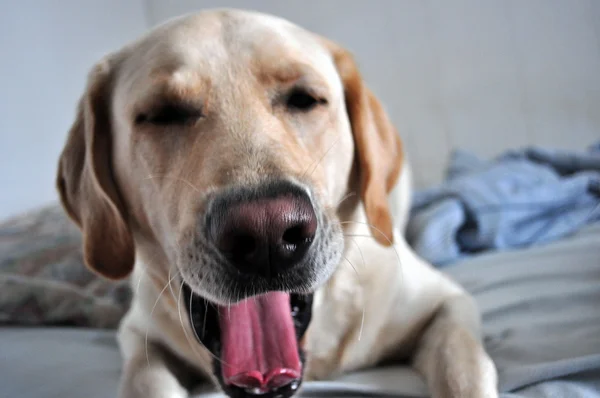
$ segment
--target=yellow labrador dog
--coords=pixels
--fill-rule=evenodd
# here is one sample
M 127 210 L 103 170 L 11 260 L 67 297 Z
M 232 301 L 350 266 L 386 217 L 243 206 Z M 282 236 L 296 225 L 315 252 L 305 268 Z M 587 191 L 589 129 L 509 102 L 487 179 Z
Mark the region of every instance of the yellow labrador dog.
M 322 379 L 391 360 L 410 361 L 426 380 L 433 397 L 497 397 L 496 369 L 480 343 L 478 313 L 471 298 L 458 286 L 414 254 L 401 235 L 409 204 L 408 171 L 400 140 L 381 105 L 365 85 L 350 55 L 336 44 L 275 17 L 235 10 L 213 10 L 172 20 L 98 63 L 94 68 L 59 163 L 58 188 L 66 211 L 83 230 L 85 261 L 97 273 L 116 280 L 132 273 L 133 303 L 120 328 L 119 341 L 124 363 L 120 392 L 122 398 L 186 398 L 191 380 L 210 379 L 231 397 L 288 397 L 296 394 L 303 379 Z M 390 209 L 389 194 L 397 192 L 397 209 Z

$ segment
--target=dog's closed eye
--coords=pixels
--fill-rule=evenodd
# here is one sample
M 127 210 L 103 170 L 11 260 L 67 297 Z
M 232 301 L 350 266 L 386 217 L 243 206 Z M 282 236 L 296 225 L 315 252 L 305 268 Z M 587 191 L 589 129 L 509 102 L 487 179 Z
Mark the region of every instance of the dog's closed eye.
M 183 125 L 194 122 L 203 116 L 201 109 L 188 105 L 183 104 L 169 103 L 160 106 L 155 109 L 145 112 L 138 113 L 135 118 L 135 122 L 137 125 L 144 124 L 150 124 L 159 126 L 178 125 Z
M 327 100 L 323 98 L 320 98 L 309 93 L 308 91 L 301 88 L 294 88 L 288 96 L 286 101 L 286 105 L 290 110 L 305 111 L 310 111 L 318 105 L 323 105 L 327 104 Z

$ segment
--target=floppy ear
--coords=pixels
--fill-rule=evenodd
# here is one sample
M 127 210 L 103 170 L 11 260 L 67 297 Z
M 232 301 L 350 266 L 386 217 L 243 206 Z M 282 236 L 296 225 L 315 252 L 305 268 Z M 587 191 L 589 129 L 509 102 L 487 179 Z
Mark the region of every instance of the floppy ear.
M 110 82 L 110 68 L 107 62 L 96 66 L 90 74 L 86 91 L 79 103 L 76 119 L 70 130 L 66 144 L 60 157 L 57 178 L 57 186 L 62 204 L 68 214 L 82 230 L 84 259 L 89 268 L 110 279 L 121 279 L 131 272 L 134 262 L 134 249 L 132 235 L 125 220 L 123 208 L 111 171 L 111 124 L 109 112 Z
M 393 221 L 388 202 L 388 195 L 394 187 L 399 177 L 403 161 L 402 143 L 398 134 L 380 103 L 363 81 L 355 62 L 350 54 L 345 50 L 333 43 L 327 41 L 327 46 L 331 49 L 334 61 L 343 84 L 346 106 L 354 139 L 359 168 L 361 189 L 361 196 L 368 220 L 371 225 L 371 231 L 377 242 L 389 247 L 393 241 Z

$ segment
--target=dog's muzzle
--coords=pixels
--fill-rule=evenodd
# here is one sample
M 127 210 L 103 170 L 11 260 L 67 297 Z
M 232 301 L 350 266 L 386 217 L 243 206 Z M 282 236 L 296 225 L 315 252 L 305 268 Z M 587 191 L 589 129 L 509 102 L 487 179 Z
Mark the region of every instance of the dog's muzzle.
M 232 291 L 239 285 L 245 292 L 238 302 L 221 306 L 209 303 L 187 287 L 190 317 L 199 340 L 209 348 L 218 359 L 215 371 L 225 392 L 232 397 L 260 396 L 265 397 L 289 397 L 296 392 L 302 380 L 303 368 L 302 353 L 298 343 L 308 326 L 311 310 L 311 295 L 290 294 L 287 288 L 294 289 L 292 284 L 286 285 L 287 277 L 310 263 L 309 257 L 320 226 L 311 199 L 306 190 L 288 181 L 275 181 L 253 188 L 243 187 L 225 190 L 211 198 L 204 221 L 204 234 L 233 280 Z

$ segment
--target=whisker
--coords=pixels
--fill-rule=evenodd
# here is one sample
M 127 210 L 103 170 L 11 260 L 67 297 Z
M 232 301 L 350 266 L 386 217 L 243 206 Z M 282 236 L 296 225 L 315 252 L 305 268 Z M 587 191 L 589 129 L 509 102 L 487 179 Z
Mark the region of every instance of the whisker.
M 353 269 L 357 276 L 361 276 L 360 275 L 354 265 L 345 257 L 344 256 L 344 260 L 346 260 L 351 267 Z
M 197 192 L 200 193 L 201 191 L 194 185 L 186 179 L 185 179 L 181 177 L 162 175 L 156 174 L 153 175 L 151 174 L 147 176 L 149 177 L 144 178 L 144 180 L 148 180 L 156 178 L 165 178 L 174 180 L 182 182 L 186 184 Z
M 154 174 L 150 172 L 151 168 L 145 158 L 141 157 L 142 162 L 145 169 L 148 175 L 144 180 L 151 180 L 156 178 L 160 178 L 160 177 L 174 180 L 182 182 L 186 184 L 197 192 L 201 192 L 196 186 L 186 179 L 182 177 L 173 176 L 169 176 L 164 173 L 154 173 Z
M 179 293 L 179 297 L 177 302 L 178 312 L 180 323 L 185 336 L 188 343 L 194 354 L 199 355 L 195 348 L 190 337 L 187 332 L 183 319 L 181 312 L 181 299 L 183 291 L 184 281 L 181 282 Z M 221 363 L 225 364 L 225 362 L 212 353 L 202 342 L 198 336 L 192 324 L 191 326 L 192 312 L 192 300 L 193 296 L 190 294 L 190 327 L 195 335 L 198 343 L 203 346 L 211 357 Z
M 179 317 L 181 327 L 188 343 L 188 344 L 193 352 L 197 355 L 197 353 L 195 349 L 195 346 L 193 345 L 191 340 L 187 333 L 187 332 L 181 313 L 181 298 L 183 295 L 183 287 L 185 282 L 182 280 L 179 291 L 177 302 L 178 315 Z M 193 326 L 191 325 L 190 325 L 192 330 L 194 330 Z M 191 322 L 191 317 L 190 319 L 190 324 Z M 192 296 L 190 296 L 191 300 Z M 200 341 L 199 338 L 198 341 Z M 202 344 L 201 341 L 200 344 Z
M 137 286 L 135 289 L 134 293 L 134 297 L 139 295 L 140 286 L 141 286 L 142 279 L 146 274 L 146 272 L 142 272 L 144 273 L 140 274 L 137 282 Z
M 336 209 L 338 207 L 346 200 L 356 195 L 356 192 L 351 192 L 347 194 L 335 205 Z
M 152 269 L 147 267 L 142 267 L 144 268 L 136 268 L 136 271 L 141 271 L 141 273 L 137 282 L 134 293 L 134 297 L 139 295 L 139 291 L 141 287 L 141 283 L 143 278 L 148 276 L 149 275 L 156 276 L 154 277 L 160 278 L 160 276 L 158 272 Z M 170 277 L 170 272 L 169 274 L 169 279 Z
M 310 174 L 311 175 L 312 175 L 318 166 L 339 141 L 341 137 L 341 135 L 338 135 L 338 136 L 334 141 L 330 147 L 328 149 L 320 158 L 313 168 L 313 169 Z
M 364 301 L 363 302 L 363 303 L 361 325 L 358 338 L 357 340 L 359 341 L 361 340 L 364 324 L 366 309 L 366 305 Z M 363 265 L 363 269 L 367 268 L 366 267 L 366 264 L 363 252 L 358 244 L 355 239 L 351 239 L 356 246 L 358 250 L 362 260 Z M 361 290 L 362 288 L 362 279 L 361 282 Z
M 302 175 L 302 178 L 304 178 L 310 168 L 314 164 L 314 166 L 312 170 L 309 175 L 312 175 L 318 166 L 337 143 L 341 137 L 340 133 L 334 141 L 324 154 L 314 163 L 314 161 L 310 164 Z
M 395 246 L 391 240 L 378 228 L 370 223 L 358 221 L 341 221 L 340 224 L 348 224 L 352 223 L 366 225 L 378 232 L 389 242 L 391 248 L 393 249 L 400 267 L 400 271 L 402 275 L 402 281 L 405 281 L 404 274 L 404 268 L 398 252 Z M 348 234 L 343 236 L 356 237 L 369 237 L 374 239 L 374 236 Z
M 203 322 L 203 326 L 202 333 L 204 336 L 206 329 L 206 320 L 208 309 L 208 301 L 206 300 L 204 300 L 205 306 Z M 190 311 L 191 309 L 191 304 L 190 306 Z
M 173 289 L 172 284 L 173 283 L 169 283 L 169 289 L 172 297 L 174 301 L 177 301 L 177 297 Z M 173 268 L 177 269 L 177 274 L 180 274 L 178 269 L 176 267 L 172 267 L 169 269 L 169 273 L 168 276 L 170 280 L 171 271 L 172 273 Z
M 381 234 L 394 250 L 396 254 L 399 264 L 401 264 L 400 256 L 399 255 L 392 241 L 387 237 L 385 233 L 375 226 L 371 224 L 366 222 L 356 221 L 341 221 L 340 224 L 348 224 L 353 223 L 365 225 L 375 230 Z
M 357 341 L 361 340 L 364 323 L 365 315 L 365 304 L 363 299 L 363 304 L 361 314 L 361 324 L 359 329 L 359 333 Z M 361 288 L 362 290 L 362 284 L 360 278 L 360 276 L 357 270 L 353 264 L 352 264 L 348 258 L 344 257 L 344 259 L 352 268 L 358 277 Z
M 173 279 L 168 279 L 167 283 L 165 285 L 159 293 L 157 298 L 151 310 L 150 315 L 150 319 L 152 319 L 153 314 L 162 295 L 170 285 L 172 281 L 177 275 L 173 275 Z M 145 336 L 145 352 L 147 360 L 148 366 L 150 366 L 148 350 L 148 326 L 146 327 Z M 170 276 L 170 271 L 169 274 Z

